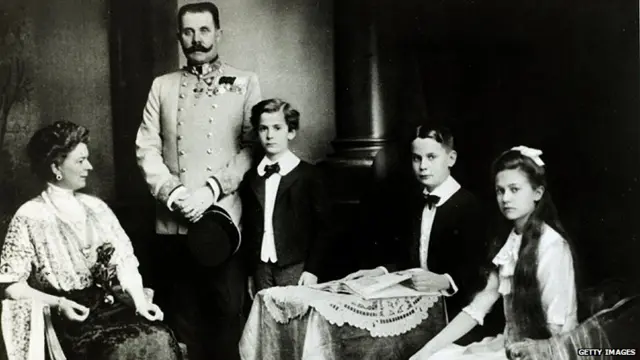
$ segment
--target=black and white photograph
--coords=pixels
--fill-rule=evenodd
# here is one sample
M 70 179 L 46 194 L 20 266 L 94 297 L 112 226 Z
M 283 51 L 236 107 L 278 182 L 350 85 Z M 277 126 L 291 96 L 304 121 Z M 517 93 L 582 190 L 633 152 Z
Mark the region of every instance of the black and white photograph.
M 556 360 L 640 358 L 640 216 L 640 2 L 627 0 L 83 0 L 1 0 L 0 5 L 0 360 Z

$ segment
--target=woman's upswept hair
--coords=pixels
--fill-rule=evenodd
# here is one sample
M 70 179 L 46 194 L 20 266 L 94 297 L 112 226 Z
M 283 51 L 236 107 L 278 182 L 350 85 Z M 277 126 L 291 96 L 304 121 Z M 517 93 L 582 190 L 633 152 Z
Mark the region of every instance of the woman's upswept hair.
M 51 181 L 54 177 L 51 167 L 52 164 L 61 165 L 69 154 L 81 143 L 89 144 L 89 130 L 84 127 L 68 121 L 58 121 L 35 132 L 31 138 L 27 146 L 27 154 L 29 158 L 32 171 L 43 181 Z
M 492 168 L 492 173 L 494 181 L 497 174 L 505 170 L 519 170 L 524 173 L 533 188 L 544 187 L 544 192 L 527 221 L 522 231 L 522 240 L 513 279 L 511 304 L 512 308 L 512 315 L 520 336 L 535 339 L 550 338 L 545 312 L 542 305 L 540 284 L 537 277 L 538 265 L 538 251 L 540 240 L 545 223 L 557 231 L 568 243 L 572 253 L 574 267 L 575 269 L 576 260 L 572 244 L 558 217 L 557 211 L 547 187 L 545 168 L 536 164 L 531 158 L 523 155 L 517 150 L 510 150 L 501 154 L 494 162 Z M 505 218 L 504 226 L 494 239 L 490 253 L 492 259 L 506 242 L 505 234 L 512 226 Z

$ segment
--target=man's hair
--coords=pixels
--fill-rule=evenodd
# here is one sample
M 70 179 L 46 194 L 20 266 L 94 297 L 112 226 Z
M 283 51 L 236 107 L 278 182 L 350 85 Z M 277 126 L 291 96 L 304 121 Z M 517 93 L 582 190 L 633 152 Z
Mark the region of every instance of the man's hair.
M 441 144 L 447 151 L 455 150 L 454 143 L 454 138 L 451 132 L 448 128 L 440 126 L 431 127 L 424 125 L 418 125 L 415 130 L 415 134 L 411 142 L 418 138 L 423 139 L 430 138 Z
M 177 20 L 179 30 L 183 29 L 182 28 L 182 22 L 183 16 L 187 13 L 205 13 L 207 12 L 211 14 L 213 19 L 215 28 L 220 29 L 220 25 L 219 12 L 218 7 L 214 4 L 210 2 L 201 2 L 199 3 L 192 3 L 183 5 L 178 11 Z
M 282 111 L 289 131 L 295 130 L 299 130 L 299 123 L 300 113 L 288 103 L 281 99 L 276 98 L 261 101 L 254 106 L 253 106 L 250 120 L 253 127 L 257 132 L 260 122 L 261 115 L 265 113 L 274 113 Z

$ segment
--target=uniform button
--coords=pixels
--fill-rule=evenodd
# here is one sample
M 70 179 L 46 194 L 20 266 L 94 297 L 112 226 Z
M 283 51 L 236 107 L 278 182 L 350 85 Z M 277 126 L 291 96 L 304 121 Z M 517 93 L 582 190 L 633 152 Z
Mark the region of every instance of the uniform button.
M 183 125 L 184 122 L 183 121 L 179 121 L 178 124 L 179 125 Z
M 185 96 L 184 94 L 180 94 L 179 96 L 182 100 L 183 98 L 184 100 Z
M 185 155 L 185 151 L 179 151 L 179 155 Z
M 185 83 L 184 81 L 182 84 L 183 87 L 186 87 L 187 85 L 186 81 Z
M 178 108 L 179 113 L 180 112 L 184 110 L 183 108 Z
M 177 138 L 178 140 L 182 140 L 184 137 L 181 135 L 180 134 Z
M 182 168 L 180 171 L 182 173 L 184 173 L 188 170 L 186 168 Z
M 213 150 L 212 152 L 212 149 L 207 149 L 207 153 L 210 154 L 212 154 Z
M 208 133 L 207 136 L 207 138 L 211 138 L 212 137 L 212 133 Z
M 208 171 L 212 171 L 212 169 L 209 165 L 206 169 Z
M 217 110 L 218 106 L 217 104 L 213 104 L 212 106 L 215 110 L 216 108 Z

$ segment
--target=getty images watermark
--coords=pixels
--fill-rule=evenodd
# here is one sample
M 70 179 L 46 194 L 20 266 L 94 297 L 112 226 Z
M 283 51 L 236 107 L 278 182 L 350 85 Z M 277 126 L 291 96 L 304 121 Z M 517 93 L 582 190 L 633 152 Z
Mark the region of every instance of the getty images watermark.
M 577 350 L 577 354 L 580 356 L 635 356 L 638 350 L 634 349 L 627 349 L 605 348 L 582 348 Z

